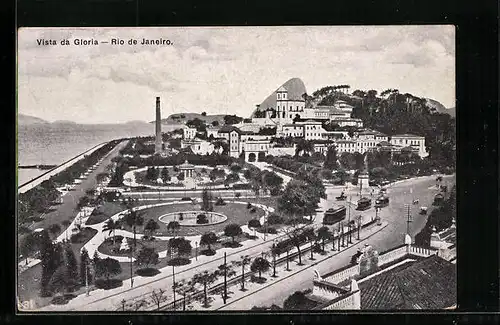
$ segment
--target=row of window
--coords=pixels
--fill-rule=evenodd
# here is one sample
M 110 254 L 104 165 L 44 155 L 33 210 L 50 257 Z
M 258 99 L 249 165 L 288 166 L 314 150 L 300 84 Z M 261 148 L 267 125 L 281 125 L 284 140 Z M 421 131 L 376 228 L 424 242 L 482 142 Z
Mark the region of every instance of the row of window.
M 302 111 L 302 108 L 299 108 L 299 106 L 296 106 L 296 110 L 295 111 Z M 277 110 L 279 113 L 280 109 L 280 105 L 277 105 Z M 289 112 L 290 111 L 294 111 L 293 108 L 293 106 L 290 106 Z M 286 106 L 282 106 L 283 110 L 287 111 L 286 110 Z

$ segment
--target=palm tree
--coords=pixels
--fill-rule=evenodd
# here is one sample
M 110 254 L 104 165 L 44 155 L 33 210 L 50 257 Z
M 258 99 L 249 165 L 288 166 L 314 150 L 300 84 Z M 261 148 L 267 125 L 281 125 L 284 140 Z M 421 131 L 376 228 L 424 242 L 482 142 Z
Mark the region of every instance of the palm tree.
M 112 233 L 113 233 L 113 246 L 115 243 L 116 238 L 115 234 L 115 230 L 120 228 L 120 223 L 117 221 L 112 220 L 114 219 L 109 219 L 105 224 L 102 229 L 103 233 L 105 231 L 109 231 L 108 236 Z

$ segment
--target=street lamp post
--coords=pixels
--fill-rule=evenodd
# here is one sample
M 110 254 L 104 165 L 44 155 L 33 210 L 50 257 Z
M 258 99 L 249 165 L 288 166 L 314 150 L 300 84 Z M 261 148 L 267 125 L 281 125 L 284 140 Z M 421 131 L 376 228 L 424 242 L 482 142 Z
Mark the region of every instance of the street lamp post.
M 310 255 L 310 260 L 314 260 L 313 251 L 313 239 L 311 239 L 310 242 L 310 248 L 311 246 Z
M 287 247 L 286 256 L 286 264 L 287 262 L 286 270 L 289 271 L 290 271 L 289 266 L 289 250 Z
M 173 292 L 173 303 L 174 311 L 176 308 L 176 295 L 175 274 L 175 267 L 176 266 L 172 265 L 172 269 L 173 285 L 172 284 Z
M 273 253 L 272 251 L 273 257 L 273 277 L 276 277 L 276 253 L 274 249 L 276 246 L 276 239 L 273 244 Z
M 227 294 L 227 267 L 226 256 L 226 252 L 224 252 L 224 287 L 223 300 L 224 304 L 226 304 Z
M 195 259 L 197 262 L 198 248 L 198 243 L 199 242 L 195 241 Z
M 88 279 L 88 267 L 87 260 L 85 260 L 85 284 L 86 292 L 86 296 L 89 296 L 89 292 Z
M 358 216 L 357 229 L 358 227 L 357 231 L 358 229 L 357 234 L 357 240 L 360 240 L 360 236 L 361 220 L 361 216 Z
M 333 230 L 332 239 L 332 251 L 335 251 L 335 244 L 336 230 Z
M 130 254 L 130 273 L 131 289 L 133 286 L 133 256 L 132 258 L 133 254 L 133 252 L 131 249 Z
M 345 235 L 345 228 L 343 224 L 341 225 L 342 241 L 342 247 L 345 247 L 346 246 Z
M 341 247 L 340 249 L 341 245 L 341 239 L 340 226 L 340 222 L 339 225 L 339 229 L 337 235 L 338 244 L 337 247 L 340 252 Z

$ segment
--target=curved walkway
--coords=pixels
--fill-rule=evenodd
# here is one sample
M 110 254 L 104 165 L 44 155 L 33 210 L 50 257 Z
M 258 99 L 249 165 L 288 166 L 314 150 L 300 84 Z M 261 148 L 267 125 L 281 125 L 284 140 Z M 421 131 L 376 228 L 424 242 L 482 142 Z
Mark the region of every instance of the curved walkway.
M 98 247 L 109 237 L 107 232 L 102 232 L 103 228 L 110 218 L 115 221 L 122 219 L 125 215 L 126 209 L 114 215 L 100 223 L 86 226 L 88 227 L 97 230 L 97 234 L 88 241 L 82 248 L 86 249 L 89 256 L 94 256 L 96 251 L 100 258 L 112 258 L 117 260 L 120 262 L 130 262 L 130 257 L 126 256 L 117 256 L 104 254 L 98 251 Z M 133 208 L 134 211 L 139 211 L 155 207 L 179 204 L 189 204 L 189 201 L 175 201 L 169 202 L 145 205 Z M 260 219 L 261 225 L 268 216 L 269 213 L 274 211 L 274 208 L 266 206 L 262 204 L 253 203 L 253 205 L 263 210 L 265 214 Z M 122 230 L 115 230 L 115 236 L 122 236 L 128 238 L 134 238 L 133 232 Z M 184 238 L 190 241 L 200 242 L 201 238 L 201 234 L 194 236 L 185 236 Z M 172 236 L 153 236 L 159 240 L 168 240 L 172 238 Z M 251 233 L 252 230 L 249 229 L 247 225 L 241 225 L 242 231 Z M 165 258 L 167 255 L 167 250 L 158 252 L 160 258 Z M 243 204 L 245 205 L 249 202 L 237 201 L 231 201 L 230 203 Z M 136 239 L 142 239 L 145 234 L 136 234 Z M 259 233 L 259 237 L 264 235 Z M 68 230 L 73 228 L 69 226 Z M 135 261 L 134 257 L 131 261 Z M 79 218 L 75 218 L 76 221 Z M 89 218 L 87 217 L 85 221 Z
M 202 184 L 204 183 L 199 184 L 195 182 L 190 186 L 186 186 L 186 184 L 183 186 L 158 186 L 138 183 L 135 178 L 135 173 L 147 170 L 150 166 L 129 171 L 124 174 L 123 179 L 123 185 L 130 187 L 144 187 L 155 190 L 162 190 L 181 191 L 187 189 L 194 189 L 198 188 L 201 189 L 208 185 Z M 248 183 L 248 182 L 240 171 L 240 173 L 238 173 L 240 177 L 239 181 L 232 184 L 244 184 Z M 226 185 L 222 184 L 217 185 L 210 185 L 209 187 L 213 189 L 224 189 Z M 213 167 L 202 165 L 195 165 L 195 168 L 213 169 Z M 224 172 L 231 172 L 229 168 L 224 168 Z M 174 166 L 158 166 L 161 167 L 168 167 L 172 168 Z M 180 182 L 181 184 L 184 182 Z

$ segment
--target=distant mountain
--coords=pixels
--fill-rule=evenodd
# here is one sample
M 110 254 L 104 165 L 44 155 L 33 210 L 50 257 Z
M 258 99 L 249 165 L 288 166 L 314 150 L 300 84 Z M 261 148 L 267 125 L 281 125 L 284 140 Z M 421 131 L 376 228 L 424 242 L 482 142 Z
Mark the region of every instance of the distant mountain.
M 433 113 L 443 113 L 448 114 L 454 117 L 455 117 L 455 107 L 451 108 L 446 108 L 444 105 L 437 101 L 429 98 L 424 98 L 426 102 L 426 105 L 430 108 L 430 112 Z
M 124 123 L 124 124 L 129 125 L 136 125 L 149 124 L 148 122 L 137 120 L 132 120 L 134 121 L 129 121 Z
M 274 91 L 260 104 L 259 108 L 260 112 L 269 108 L 273 108 L 276 109 L 276 92 L 280 87 L 284 87 L 288 93 L 288 99 L 293 100 L 303 100 L 302 96 L 306 91 L 305 85 L 300 78 L 292 78 L 283 84 Z M 252 117 L 257 109 L 249 116 Z
M 41 124 L 45 124 L 49 123 L 48 121 L 32 116 L 22 114 L 18 114 L 17 121 L 18 121 L 18 125 L 24 125 Z
M 54 124 L 61 124 L 70 125 L 74 125 L 79 124 L 73 121 L 67 120 L 57 120 L 53 122 L 51 123 Z
M 175 125 L 183 125 L 188 121 L 197 118 L 203 120 L 206 124 L 210 124 L 216 120 L 219 122 L 219 126 L 224 124 L 224 116 L 227 114 L 209 115 L 204 116 L 198 113 L 177 113 L 171 115 L 166 118 L 161 120 L 162 124 Z M 155 123 L 155 121 L 152 121 L 148 123 Z

